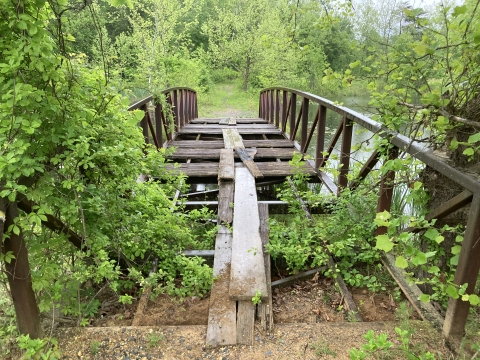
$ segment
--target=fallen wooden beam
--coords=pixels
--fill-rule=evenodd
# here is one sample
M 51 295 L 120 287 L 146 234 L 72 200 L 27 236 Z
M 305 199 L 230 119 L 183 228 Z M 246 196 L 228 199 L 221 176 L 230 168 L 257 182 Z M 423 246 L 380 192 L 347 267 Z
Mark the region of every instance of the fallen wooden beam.
M 232 149 L 220 149 L 220 157 L 218 173 L 218 178 L 221 180 L 234 180 L 235 169 L 234 168 L 234 157 Z
M 272 282 L 271 285 L 272 288 L 281 288 L 285 287 L 290 286 L 299 281 L 303 281 L 308 280 L 314 277 L 316 273 L 320 272 L 324 272 L 329 267 L 325 266 L 323 266 L 318 268 L 310 270 L 294 275 Z
M 243 142 L 243 140 L 239 133 L 237 129 L 222 129 L 222 131 L 224 142 L 224 147 L 227 149 L 231 149 L 240 148 L 245 149 Z
M 254 163 L 253 158 L 244 148 L 236 147 L 235 146 L 235 151 L 238 155 L 244 164 L 255 178 L 262 178 L 264 177 L 262 173 L 259 169 L 257 165 Z

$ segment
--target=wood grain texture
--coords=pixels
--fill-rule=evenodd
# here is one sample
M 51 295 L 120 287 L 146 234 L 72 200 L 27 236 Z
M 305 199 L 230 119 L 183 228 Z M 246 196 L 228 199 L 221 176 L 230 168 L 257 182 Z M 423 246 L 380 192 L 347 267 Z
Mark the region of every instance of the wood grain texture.
M 267 286 L 267 293 L 268 299 L 257 305 L 257 314 L 263 329 L 268 332 L 272 332 L 274 328 L 272 297 L 271 276 L 271 270 L 270 253 L 266 252 L 264 247 L 268 244 L 269 236 L 269 229 L 268 224 L 269 210 L 267 204 L 258 204 L 260 226 L 259 229 L 263 247 L 264 255 L 265 271 Z
M 211 160 L 220 158 L 221 149 L 177 148 L 173 154 L 167 156 L 168 159 L 175 159 L 179 160 L 192 159 L 200 159 Z M 254 150 L 251 148 L 246 148 L 245 150 L 249 156 L 254 157 L 257 159 L 279 159 L 288 160 L 292 159 L 295 152 L 294 148 L 259 148 Z M 239 158 L 238 154 L 234 152 L 234 157 Z
M 169 142 L 168 147 L 186 148 L 205 149 L 217 149 L 224 148 L 224 143 L 223 139 L 221 140 L 202 140 L 198 141 L 192 140 L 176 140 Z M 244 146 L 247 148 L 253 147 L 260 148 L 294 148 L 292 141 L 284 139 L 279 139 L 277 140 L 243 140 Z
M 237 125 L 238 124 L 258 124 L 267 123 L 267 121 L 263 119 L 257 118 L 236 118 Z M 191 121 L 190 124 L 219 124 L 219 122 L 223 119 L 221 118 L 198 118 Z
M 233 210 L 232 206 L 234 199 L 234 182 L 230 181 L 220 181 L 219 184 L 218 207 L 218 224 L 231 224 L 233 220 Z
M 262 244 L 259 231 L 259 217 L 255 183 L 255 179 L 245 167 L 236 168 L 235 179 L 234 210 L 232 251 L 232 258 L 229 295 L 232 299 L 250 301 L 260 290 L 263 300 L 267 298 L 267 291 Z
M 216 128 L 213 128 L 206 126 L 202 128 L 192 128 L 186 126 L 179 131 L 178 131 L 177 135 L 194 134 L 222 134 L 222 130 L 226 130 L 220 127 Z M 281 131 L 273 126 L 272 127 L 258 128 L 253 128 L 249 127 L 245 128 L 239 128 L 237 129 L 240 134 L 263 134 L 282 135 Z M 227 127 L 228 129 L 228 124 Z
M 234 155 L 232 149 L 220 149 L 220 156 L 218 172 L 218 178 L 221 180 L 234 180 L 234 175 L 235 171 L 234 166 Z
M 251 300 L 247 301 L 238 301 L 237 320 L 237 330 L 236 328 L 237 336 L 237 344 L 253 345 L 254 337 L 255 306 Z
M 231 149 L 240 148 L 244 149 L 245 147 L 243 143 L 243 139 L 242 138 L 237 130 L 238 129 L 223 129 L 222 131 L 224 143 L 224 147 L 227 149 Z
M 263 178 L 263 175 L 253 160 L 253 157 L 244 149 L 236 147 L 235 151 L 238 155 L 244 164 L 250 172 L 255 178 Z
M 225 226 L 221 226 L 216 236 L 213 275 L 217 280 L 213 282 L 210 299 L 209 313 L 206 340 L 206 344 L 210 346 L 227 345 L 232 345 L 236 344 L 236 301 L 228 299 L 225 295 L 228 291 L 230 275 L 230 267 L 232 251 L 232 234 Z

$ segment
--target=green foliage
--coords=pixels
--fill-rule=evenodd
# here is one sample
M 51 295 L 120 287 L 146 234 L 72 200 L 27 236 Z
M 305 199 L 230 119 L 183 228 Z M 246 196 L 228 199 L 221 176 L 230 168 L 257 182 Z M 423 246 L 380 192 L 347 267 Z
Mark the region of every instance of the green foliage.
M 18 346 L 26 352 L 23 355 L 22 359 L 32 359 L 53 360 L 61 358 L 61 353 L 58 348 L 58 344 L 57 340 L 53 338 L 47 339 L 30 339 L 29 334 L 25 335 L 22 335 L 17 338 L 18 342 Z
M 92 341 L 90 345 L 90 348 L 91 354 L 95 356 L 99 351 L 99 347 L 100 343 L 99 341 Z
M 165 334 L 163 333 L 152 332 L 147 335 L 146 339 L 148 342 L 147 347 L 150 348 L 158 347 L 159 343 L 165 339 Z
M 254 305 L 257 305 L 261 303 L 262 302 L 261 299 L 262 294 L 260 290 L 256 290 L 255 296 L 252 297 L 252 301 Z
M 315 351 L 315 355 L 318 357 L 328 356 L 329 355 L 335 357 L 336 357 L 337 354 L 329 348 L 329 346 L 327 342 L 318 342 L 310 344 L 310 349 Z

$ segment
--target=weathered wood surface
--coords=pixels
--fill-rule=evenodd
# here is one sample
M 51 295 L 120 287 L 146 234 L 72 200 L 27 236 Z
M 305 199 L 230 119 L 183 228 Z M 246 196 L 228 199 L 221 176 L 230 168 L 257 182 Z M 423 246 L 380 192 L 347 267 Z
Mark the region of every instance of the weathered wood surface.
M 218 206 L 218 224 L 225 224 L 223 223 L 231 224 L 233 220 L 233 210 L 232 206 L 234 199 L 234 181 L 220 181 L 219 185 Z
M 235 118 L 230 118 L 228 122 L 228 125 L 231 126 L 236 126 L 237 124 L 237 122 Z
M 176 140 L 169 142 L 168 147 L 186 148 L 205 149 L 215 149 L 224 148 L 224 142 L 222 138 L 218 140 L 209 140 L 211 141 L 203 140 L 198 141 L 192 140 Z M 293 142 L 289 140 L 283 139 L 276 140 L 243 140 L 244 146 L 247 148 L 253 147 L 260 148 L 293 148 Z
M 261 292 L 263 300 L 266 300 L 268 292 L 266 282 L 262 243 L 259 230 L 259 224 L 260 226 L 255 183 L 255 179 L 245 167 L 236 168 L 235 179 L 234 210 L 232 254 L 232 258 L 229 295 L 232 299 L 239 300 L 246 300 L 250 301 L 256 295 L 257 291 Z
M 204 177 L 213 176 L 217 177 L 219 164 L 214 162 L 207 162 L 201 163 L 180 164 L 176 169 L 173 164 L 167 164 L 166 169 L 175 173 L 181 172 L 190 177 Z M 274 162 L 256 162 L 257 166 L 264 177 L 289 176 L 295 173 L 296 169 L 288 164 L 287 162 L 278 163 Z M 317 175 L 316 174 L 315 170 L 307 164 L 301 168 L 304 173 L 313 176 Z M 235 163 L 236 168 L 239 165 L 244 166 L 240 163 Z
M 232 149 L 220 149 L 220 156 L 218 172 L 218 178 L 221 180 L 234 180 L 234 175 L 235 171 L 234 166 L 234 155 Z
M 215 250 L 185 250 L 182 252 L 184 256 L 191 257 L 195 256 L 202 257 L 214 257 L 215 253 Z
M 209 159 L 219 159 L 220 155 L 221 149 L 206 149 L 184 148 L 177 148 L 177 150 L 172 154 L 167 157 L 170 159 Z M 259 148 L 253 151 L 250 147 L 245 149 L 249 156 L 255 155 L 255 159 L 263 159 L 267 158 L 276 159 L 291 159 L 296 151 L 292 148 Z M 236 153 L 233 155 L 238 158 L 240 156 Z M 252 153 L 257 152 L 254 154 Z
M 263 175 L 253 160 L 253 157 L 244 149 L 236 147 L 235 151 L 238 155 L 244 164 L 250 172 L 255 178 L 263 178 Z M 256 154 L 256 149 L 255 152 Z
M 239 133 L 237 129 L 223 129 L 222 131 L 224 143 L 224 147 L 227 149 L 231 149 L 240 148 L 244 149 L 245 147 L 243 143 L 243 140 Z
M 237 130 L 244 129 L 278 129 L 274 125 L 270 124 L 236 124 L 235 119 L 229 119 L 223 119 L 221 123 L 217 124 L 190 124 L 186 125 L 181 129 L 206 129 L 211 130 L 224 129 L 234 126 Z M 232 124 L 229 123 L 232 120 Z
M 430 302 L 426 303 L 419 300 L 419 298 L 423 293 L 414 282 L 410 283 L 406 278 L 402 269 L 395 266 L 395 259 L 393 255 L 386 253 L 381 259 L 383 264 L 388 270 L 412 305 L 417 312 L 422 318 L 422 319 L 430 321 L 437 330 L 441 331 L 444 322 L 443 318 L 433 306 Z
M 267 123 L 267 121 L 263 119 L 257 118 L 235 118 L 237 124 L 263 124 Z M 219 124 L 219 122 L 223 119 L 221 118 L 199 118 L 191 121 L 190 124 Z
M 254 337 L 255 306 L 251 300 L 244 301 L 238 301 L 237 322 L 237 344 L 253 345 Z
M 211 346 L 224 345 L 232 345 L 236 344 L 236 301 L 228 298 L 225 294 L 229 291 L 230 267 L 232 252 L 232 234 L 225 226 L 221 226 L 216 236 L 213 275 L 217 280 L 213 283 L 211 292 L 206 340 L 206 344 Z
M 180 135 L 189 134 L 222 134 L 222 130 L 225 129 L 220 127 L 216 128 L 213 128 L 205 126 L 204 128 L 193 128 L 185 126 L 176 134 Z M 237 129 L 240 134 L 272 134 L 281 135 L 281 131 L 273 126 L 264 128 L 252 128 L 254 127 L 246 128 L 240 128 L 239 129 L 237 125 Z M 228 124 L 227 127 L 228 129 Z
M 264 250 L 266 250 L 265 246 L 268 244 L 269 236 L 269 229 L 268 224 L 269 210 L 267 204 L 258 204 L 260 226 L 259 229 L 263 247 L 266 279 L 267 285 L 267 291 L 268 299 L 257 305 L 257 314 L 262 328 L 268 332 L 272 332 L 274 327 L 272 298 L 271 275 L 271 267 L 270 254 Z
M 325 271 L 327 268 L 327 266 L 323 266 L 318 268 L 310 270 L 294 275 L 281 279 L 275 281 L 271 283 L 271 287 L 274 288 L 281 288 L 286 287 L 292 285 L 297 282 L 302 281 L 304 281 L 314 277 L 316 273 Z
M 229 121 L 229 119 L 227 118 L 223 118 L 217 123 L 220 125 L 228 125 Z

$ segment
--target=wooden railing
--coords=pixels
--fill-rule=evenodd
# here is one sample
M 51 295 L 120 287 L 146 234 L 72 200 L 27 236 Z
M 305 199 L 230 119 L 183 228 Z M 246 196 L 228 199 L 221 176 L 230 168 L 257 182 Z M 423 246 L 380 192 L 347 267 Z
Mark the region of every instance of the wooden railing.
M 330 190 L 340 195 L 342 188 L 355 188 L 362 179 L 366 177 L 379 161 L 381 154 L 376 150 L 362 167 L 355 180 L 349 180 L 353 128 L 354 123 L 388 140 L 393 147 L 388 151 L 387 159 L 396 159 L 401 152 L 407 153 L 442 174 L 462 187 L 464 191 L 447 201 L 438 208 L 427 214 L 425 218 L 429 220 L 442 218 L 469 204 L 470 208 L 465 233 L 454 279 L 456 285 L 468 284 L 465 294 L 473 294 L 480 267 L 480 178 L 465 173 L 451 166 L 421 144 L 401 134 L 389 130 L 366 116 L 345 107 L 336 105 L 331 101 L 312 94 L 287 88 L 276 87 L 262 90 L 260 94 L 259 116 L 280 128 L 295 144 L 302 153 L 306 154 L 316 129 L 317 135 L 314 146 L 315 161 L 310 163 L 316 168 L 321 179 Z M 462 338 L 470 306 L 468 301 L 450 298 L 442 331 L 447 340 L 457 342 Z M 394 187 L 395 171 L 388 171 L 381 180 L 377 212 L 390 211 Z M 339 165 L 339 173 L 336 185 L 321 169 L 326 163 L 340 137 L 342 138 Z M 327 111 L 332 111 L 341 115 L 342 119 L 328 147 L 325 149 L 325 138 Z M 309 120 L 309 106 L 318 105 L 318 109 L 313 118 Z M 376 235 L 384 234 L 387 228 L 378 228 Z M 299 142 L 294 141 L 300 131 Z M 406 229 L 411 232 L 416 229 Z
M 173 134 L 185 125 L 198 116 L 197 95 L 195 90 L 184 87 L 175 87 L 163 90 L 161 93 L 164 99 L 159 99 L 151 95 L 131 105 L 127 110 L 141 110 L 145 113 L 144 117 L 140 123 L 143 133 L 146 144 L 152 142 L 158 148 L 162 147 L 164 143 L 164 136 L 167 141 L 172 139 Z M 170 128 L 172 124 L 175 128 Z

